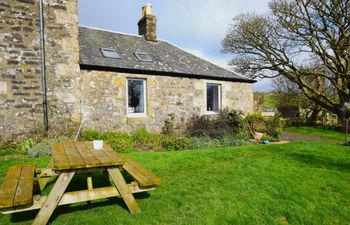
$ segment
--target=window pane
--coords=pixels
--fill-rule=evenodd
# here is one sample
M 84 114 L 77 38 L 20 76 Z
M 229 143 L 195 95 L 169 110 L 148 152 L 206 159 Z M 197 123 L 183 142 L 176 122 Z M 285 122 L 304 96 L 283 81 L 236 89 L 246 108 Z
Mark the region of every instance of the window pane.
M 136 52 L 134 54 L 137 59 L 142 62 L 153 62 L 152 58 L 146 53 L 142 53 Z
M 107 58 L 118 59 L 120 58 L 119 54 L 113 49 L 102 48 L 100 49 L 103 56 L 103 57 Z
M 138 80 L 134 79 L 136 80 L 128 80 L 128 113 L 144 113 L 144 81 L 142 80 Z
M 219 111 L 219 85 L 208 84 L 207 87 L 207 111 Z

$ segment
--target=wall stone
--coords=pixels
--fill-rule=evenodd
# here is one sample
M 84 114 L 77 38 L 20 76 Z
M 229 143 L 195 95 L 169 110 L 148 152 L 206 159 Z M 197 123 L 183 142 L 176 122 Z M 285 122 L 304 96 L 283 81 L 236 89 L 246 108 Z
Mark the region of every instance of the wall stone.
M 0 83 L 6 84 L 6 94 L 4 90 L 0 94 L 0 139 L 4 140 L 22 137 L 32 130 L 38 129 L 42 129 L 43 116 L 42 111 L 41 66 L 40 41 L 39 10 L 38 1 L 30 0 L 2 0 L 0 3 Z M 44 5 L 45 28 L 47 67 L 47 81 L 50 124 L 53 124 L 57 117 L 67 116 L 62 114 L 51 108 L 67 108 L 74 115 L 81 111 L 75 99 L 69 103 L 65 102 L 65 97 L 70 95 L 79 96 L 77 92 L 79 83 L 80 71 L 79 73 L 78 31 L 77 0 L 45 0 Z M 65 70 L 64 74 L 57 74 L 56 68 L 60 65 L 65 65 Z M 79 120 L 79 115 L 75 117 Z
M 222 108 L 227 107 L 243 111 L 245 114 L 253 112 L 253 91 L 252 84 L 246 84 L 224 81 L 203 80 L 186 78 L 119 73 L 96 71 L 82 71 L 82 103 L 83 127 L 87 129 L 92 129 L 102 131 L 111 130 L 125 132 L 132 132 L 141 127 L 153 132 L 160 132 L 168 115 L 172 113 L 176 114 L 175 123 L 180 123 L 186 121 L 191 115 L 196 114 L 203 115 L 207 114 L 206 109 L 206 83 L 216 83 L 221 85 L 222 95 Z M 144 117 L 131 117 L 127 116 L 127 110 L 126 91 L 127 78 L 140 78 L 146 80 L 147 106 L 147 115 Z

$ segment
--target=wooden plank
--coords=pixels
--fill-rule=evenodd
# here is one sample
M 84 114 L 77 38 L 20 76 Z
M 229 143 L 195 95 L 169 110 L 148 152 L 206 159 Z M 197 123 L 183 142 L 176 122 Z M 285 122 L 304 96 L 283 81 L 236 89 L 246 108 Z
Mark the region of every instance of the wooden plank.
M 160 178 L 156 176 L 151 172 L 136 162 L 130 159 L 127 159 L 124 164 L 123 167 L 133 178 L 139 182 L 141 186 L 149 186 L 156 185 L 160 184 Z
M 114 163 L 112 159 L 111 159 L 101 150 L 97 150 L 93 149 L 92 142 L 84 142 L 84 143 L 93 155 L 99 160 L 100 164 L 100 166 L 112 166 L 117 164 L 115 163 Z
M 131 175 L 140 185 L 141 186 L 152 186 L 153 184 L 153 182 L 146 177 L 135 168 L 128 163 L 127 162 L 123 165 L 123 169 Z
M 118 190 L 114 187 L 106 187 L 98 188 L 91 190 L 85 190 L 65 193 L 62 197 L 58 205 L 65 205 L 77 203 L 102 199 L 114 197 L 120 197 Z M 29 207 L 18 207 L 3 209 L 0 210 L 1 214 L 8 214 L 21 212 L 35 210 L 42 208 L 43 205 L 47 198 L 47 196 L 41 196 L 37 195 L 33 197 L 33 205 Z M 138 193 L 150 191 L 154 190 L 154 188 L 143 188 L 139 187 L 135 184 L 127 184 L 132 193 Z
M 128 187 L 119 169 L 117 168 L 110 168 L 109 167 L 108 172 L 112 178 L 114 183 L 120 194 L 127 206 L 131 213 L 136 213 L 141 211 L 132 193 Z
M 35 219 L 33 223 L 33 225 L 46 225 L 53 212 L 59 203 L 65 191 L 73 177 L 75 173 L 74 171 L 70 172 L 67 172 L 61 173 L 47 198 L 42 206 Z
M 104 152 L 114 163 L 114 165 L 123 165 L 125 161 L 125 158 L 123 157 L 119 154 L 114 151 L 108 144 L 104 144 L 102 151 L 104 151 Z
M 33 203 L 33 187 L 35 167 L 34 165 L 24 165 L 22 166 L 21 175 L 17 186 L 16 193 L 13 203 L 14 206 L 25 205 L 29 205 Z
M 82 157 L 79 152 L 75 146 L 73 142 L 64 142 L 63 145 L 64 149 L 69 161 L 70 167 L 70 169 L 81 168 L 85 168 L 86 166 L 86 165 Z
M 52 154 L 53 168 L 58 169 L 69 169 L 70 167 L 69 161 L 63 146 L 62 143 L 55 143 L 57 144 L 52 144 L 51 147 Z
M 14 206 L 13 205 L 13 201 L 16 193 L 16 189 L 18 184 L 22 168 L 23 167 L 19 165 L 15 165 L 10 167 L 7 173 L 6 177 L 5 177 L 0 190 L 0 208 L 5 208 Z
M 78 152 L 79 152 L 85 163 L 87 168 L 96 167 L 100 166 L 101 163 L 100 162 L 92 153 L 89 148 L 84 144 L 86 143 L 80 142 L 74 142 L 74 144 Z
M 131 160 L 132 159 L 127 159 L 125 163 L 127 163 L 131 165 L 131 166 L 135 168 L 147 178 L 152 181 L 153 184 L 156 185 L 160 184 L 160 178 L 155 175 L 144 167 L 135 161 Z

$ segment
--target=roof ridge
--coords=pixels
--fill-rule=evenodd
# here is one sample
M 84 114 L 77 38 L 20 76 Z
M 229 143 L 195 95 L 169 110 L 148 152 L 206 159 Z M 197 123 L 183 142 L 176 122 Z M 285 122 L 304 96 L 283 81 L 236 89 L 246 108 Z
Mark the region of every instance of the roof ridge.
M 141 35 L 133 34 L 122 32 L 115 31 L 101 28 L 94 27 L 82 25 L 79 25 L 79 27 L 91 29 L 96 30 L 108 32 L 118 34 L 126 35 L 131 36 L 142 37 Z
M 195 57 L 205 61 L 212 64 L 213 65 L 230 72 L 245 79 L 251 79 L 244 76 L 243 75 L 229 69 L 223 67 L 209 60 L 196 55 L 179 46 L 176 45 L 166 40 L 159 39 L 157 40 L 162 41 L 174 46 L 175 47 L 189 54 L 190 54 Z

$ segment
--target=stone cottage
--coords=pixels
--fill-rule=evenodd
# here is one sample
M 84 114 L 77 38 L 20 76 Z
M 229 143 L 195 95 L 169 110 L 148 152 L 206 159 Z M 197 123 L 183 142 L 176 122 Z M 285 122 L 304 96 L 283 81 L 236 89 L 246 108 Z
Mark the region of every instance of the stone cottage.
M 158 39 L 156 32 L 156 18 L 151 11 L 151 5 L 145 5 L 142 10 L 142 17 L 138 23 L 139 35 L 126 34 L 94 28 L 78 26 L 77 0 L 47 0 L 43 2 L 44 19 L 46 80 L 49 124 L 52 129 L 68 120 L 81 123 L 84 128 L 103 131 L 108 130 L 130 132 L 140 127 L 144 127 L 148 130 L 154 132 L 160 131 L 168 115 L 174 113 L 178 121 L 185 121 L 193 114 L 214 114 L 225 107 L 241 110 L 246 113 L 253 112 L 253 81 L 195 56 L 168 42 Z M 37 0 L 5 0 L 0 2 L 0 138 L 4 139 L 22 135 L 36 129 L 42 129 L 43 112 L 41 68 L 40 27 L 39 4 Z

